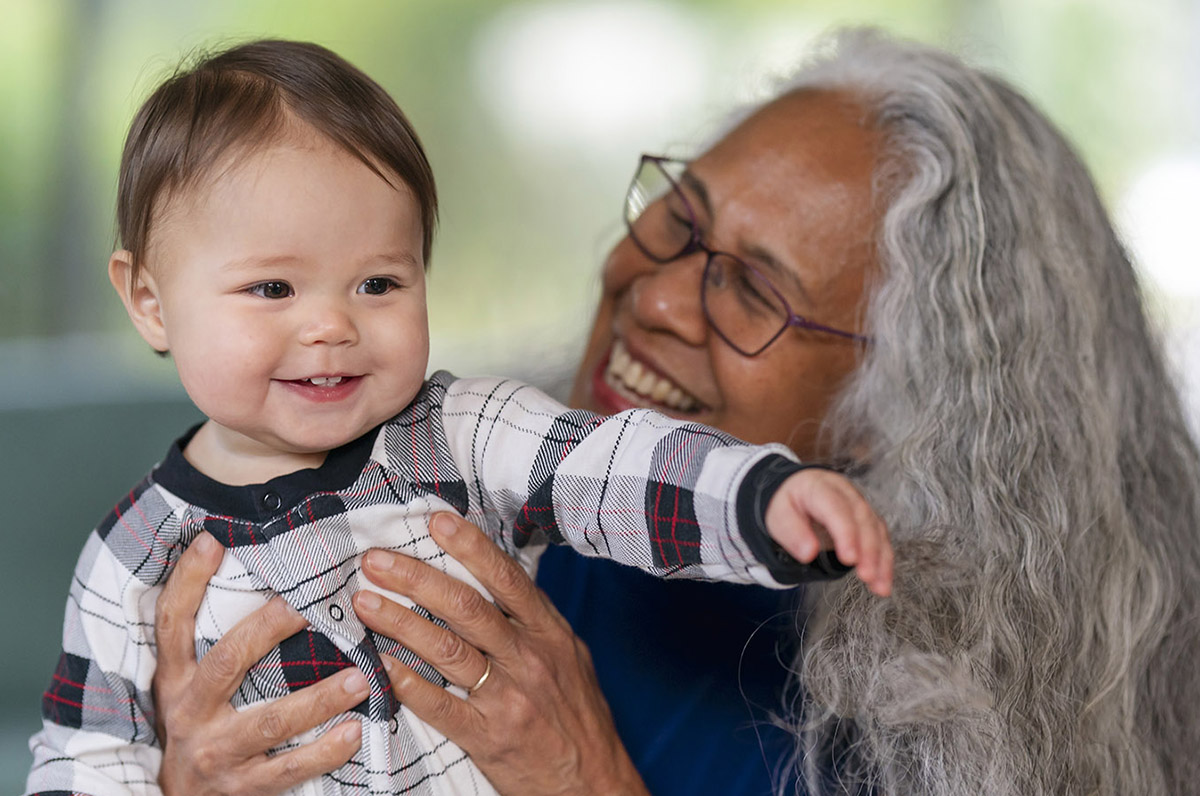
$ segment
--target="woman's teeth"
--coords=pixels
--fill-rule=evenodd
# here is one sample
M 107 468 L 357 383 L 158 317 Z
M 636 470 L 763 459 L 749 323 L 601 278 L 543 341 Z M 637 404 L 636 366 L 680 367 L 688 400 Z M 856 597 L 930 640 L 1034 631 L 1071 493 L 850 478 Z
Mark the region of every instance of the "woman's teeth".
M 337 385 L 341 383 L 344 377 L 314 377 L 306 380 L 315 386 L 322 387 L 329 387 Z
M 697 406 L 697 401 L 669 380 L 660 376 L 633 359 L 620 340 L 614 342 L 606 374 L 607 379 L 612 383 L 621 385 L 627 390 L 645 398 L 682 412 L 693 411 Z

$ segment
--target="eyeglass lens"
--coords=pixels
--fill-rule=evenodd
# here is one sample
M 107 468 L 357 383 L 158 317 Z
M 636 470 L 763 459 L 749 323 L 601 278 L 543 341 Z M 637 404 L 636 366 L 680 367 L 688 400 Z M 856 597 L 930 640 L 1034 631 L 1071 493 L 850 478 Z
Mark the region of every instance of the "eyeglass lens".
M 679 257 L 694 241 L 694 213 L 660 163 L 648 159 L 643 161 L 626 197 L 625 219 L 635 242 L 648 255 L 662 263 Z
M 709 255 L 701 288 L 702 307 L 711 325 L 726 342 L 745 355 L 753 356 L 772 342 L 788 324 L 789 310 L 773 286 L 755 271 L 733 256 L 709 250 L 699 243 L 695 230 L 694 212 L 663 163 L 648 158 L 643 161 L 626 197 L 625 217 L 633 242 L 651 258 L 665 264 L 693 248 L 707 250 Z
M 790 312 L 771 284 L 741 261 L 724 253 L 713 253 L 708 260 L 701 289 L 703 307 L 713 327 L 736 349 L 749 356 L 757 354 L 768 345 L 787 327 Z

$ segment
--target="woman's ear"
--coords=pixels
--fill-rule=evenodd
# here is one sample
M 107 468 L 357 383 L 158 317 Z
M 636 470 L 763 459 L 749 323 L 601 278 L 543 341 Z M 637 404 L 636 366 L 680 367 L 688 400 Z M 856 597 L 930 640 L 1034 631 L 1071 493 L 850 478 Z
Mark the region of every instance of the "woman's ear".
M 162 307 L 159 297 L 158 287 L 152 275 L 144 267 L 139 269 L 135 279 L 133 272 L 133 254 L 127 250 L 117 250 L 111 256 L 108 267 L 109 279 L 122 301 L 133 324 L 142 337 L 155 350 L 164 354 L 169 348 L 167 334 L 162 315 Z

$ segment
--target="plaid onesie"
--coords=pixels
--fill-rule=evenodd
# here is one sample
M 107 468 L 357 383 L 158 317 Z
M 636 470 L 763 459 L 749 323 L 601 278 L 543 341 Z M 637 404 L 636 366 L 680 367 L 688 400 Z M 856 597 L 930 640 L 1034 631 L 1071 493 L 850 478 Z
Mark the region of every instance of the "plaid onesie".
M 371 682 L 370 696 L 354 710 L 362 721 L 362 747 L 346 766 L 290 791 L 299 794 L 479 794 L 495 792 L 464 752 L 395 701 L 378 653 L 393 653 L 429 680 L 463 693 L 397 643 L 365 629 L 350 606 L 353 592 L 374 586 L 359 576 L 361 556 L 373 546 L 406 553 L 478 586 L 469 573 L 434 544 L 426 529 L 432 512 L 452 509 L 478 525 L 530 571 L 547 543 L 568 544 L 585 555 L 608 557 L 658 575 L 750 582 L 776 587 L 842 573 L 826 559 L 807 567 L 788 558 L 767 536 L 761 520 L 771 493 L 800 466 L 783 446 L 748 446 L 718 431 L 646 410 L 627 411 L 609 418 L 566 408 L 529 386 L 497 378 L 461 379 L 439 371 L 404 411 L 367 435 L 329 453 L 320 468 L 298 471 L 259 485 L 232 487 L 207 478 L 183 459 L 187 436 L 173 446 L 165 459 L 115 507 L 86 541 L 69 592 L 62 654 L 43 702 L 44 728 L 30 741 L 34 757 L 27 793 L 156 794 L 161 752 L 154 728 L 151 682 L 155 670 L 154 613 L 156 598 L 181 552 L 202 530 L 212 533 L 229 551 L 207 591 L 196 621 L 196 655 L 201 658 L 234 624 L 278 593 L 311 623 L 252 667 L 232 702 L 236 708 L 273 700 L 355 665 Z M 344 718 L 339 717 L 281 746 L 280 751 L 312 740 Z

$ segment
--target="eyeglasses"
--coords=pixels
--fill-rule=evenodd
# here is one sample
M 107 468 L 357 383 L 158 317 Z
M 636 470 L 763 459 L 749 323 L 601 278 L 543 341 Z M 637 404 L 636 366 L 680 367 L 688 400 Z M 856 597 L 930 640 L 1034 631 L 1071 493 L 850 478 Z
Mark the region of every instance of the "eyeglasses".
M 626 196 L 624 215 L 630 239 L 650 260 L 664 264 L 698 251 L 708 254 L 701 283 L 701 304 L 709 325 L 730 346 L 746 357 L 758 356 L 790 327 L 804 328 L 862 342 L 871 342 L 869 337 L 823 325 L 794 313 L 780 291 L 757 269 L 733 255 L 710 248 L 702 239 L 694 211 L 679 186 L 679 181 L 687 166 L 687 162 L 644 154 Z

